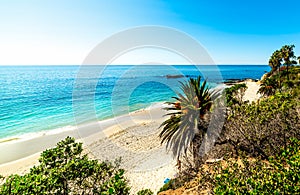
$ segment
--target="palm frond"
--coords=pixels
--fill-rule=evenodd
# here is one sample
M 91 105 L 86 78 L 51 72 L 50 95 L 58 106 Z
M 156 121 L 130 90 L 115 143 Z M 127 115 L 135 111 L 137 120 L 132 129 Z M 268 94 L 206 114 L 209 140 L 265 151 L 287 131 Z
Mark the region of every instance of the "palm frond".
M 171 111 L 165 115 L 170 117 L 159 126 L 164 128 L 163 129 L 158 136 L 161 138 L 161 143 L 166 143 L 167 150 L 171 150 L 174 156 L 179 157 L 183 153 L 190 147 L 194 140 L 195 135 L 201 133 L 206 132 L 206 129 L 198 129 L 204 127 L 198 124 L 204 123 L 204 119 L 203 116 L 211 109 L 212 105 L 212 100 L 217 96 L 215 91 L 210 91 L 207 85 L 207 80 L 202 81 L 200 76 L 196 79 L 191 78 L 187 83 L 179 82 L 182 93 L 178 93 L 176 97 L 171 97 L 177 101 L 175 102 L 167 102 L 168 106 L 164 110 Z

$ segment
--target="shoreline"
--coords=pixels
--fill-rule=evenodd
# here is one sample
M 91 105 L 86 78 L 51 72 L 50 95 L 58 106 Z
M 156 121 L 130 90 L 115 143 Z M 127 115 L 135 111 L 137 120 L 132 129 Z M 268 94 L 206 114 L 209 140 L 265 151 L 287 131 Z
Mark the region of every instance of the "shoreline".
M 66 125 L 58 128 L 47 130 L 43 130 L 35 132 L 30 132 L 19 135 L 13 136 L 9 136 L 4 138 L 0 138 L 0 147 L 2 143 L 3 144 L 16 142 L 28 140 L 44 136 L 51 135 L 59 134 L 65 132 L 77 131 L 79 125 L 79 127 L 84 126 L 86 126 L 93 123 L 99 123 L 99 122 L 111 120 L 116 118 L 123 117 L 130 114 L 137 112 L 143 111 L 151 108 L 158 105 L 162 105 L 165 103 L 163 102 L 154 102 L 149 106 L 136 110 L 130 112 L 126 114 L 117 115 L 109 117 L 108 117 L 94 121 L 93 120 L 89 121 L 76 125 Z M 1 162 L 0 164 L 1 166 Z
M 41 152 L 47 148 L 54 147 L 56 143 L 63 139 L 68 135 L 74 137 L 78 140 L 87 137 L 104 130 L 111 126 L 115 123 L 119 123 L 123 121 L 130 120 L 132 115 L 134 116 L 137 113 L 149 111 L 151 112 L 151 109 L 160 109 L 164 107 L 164 102 L 154 102 L 150 106 L 135 111 L 129 112 L 129 113 L 102 120 L 93 121 L 80 124 L 76 126 L 67 126 L 51 130 L 37 132 L 31 133 L 27 133 L 18 137 L 8 137 L 0 140 L 0 151 L 7 151 L 10 145 L 18 144 L 26 146 L 26 144 L 24 143 L 37 142 L 38 139 L 45 140 L 44 144 L 48 147 L 43 147 L 39 145 L 41 149 L 32 149 L 36 152 L 26 152 L 26 154 L 20 155 L 20 158 L 8 158 L 11 160 L 5 160 L 3 156 L 7 155 L 1 155 L 0 162 L 0 166 L 7 163 L 20 159 L 25 158 L 35 153 Z M 53 138 L 58 141 L 51 144 L 47 140 Z M 147 117 L 143 116 L 142 119 Z M 59 140 L 56 138 L 62 138 Z
M 171 154 L 166 151 L 165 146 L 160 144 L 160 140 L 158 136 L 161 130 L 160 125 L 166 118 L 165 111 L 161 109 L 165 104 L 160 103 L 156 103 L 145 109 L 132 112 L 128 114 L 103 121 L 97 122 L 79 127 L 77 131 L 71 135 L 70 132 L 64 132 L 60 134 L 49 135 L 22 141 L 0 144 L 0 150 L 5 152 L 1 153 L 0 161 L 7 157 L 14 160 L 0 164 L 0 175 L 5 176 L 13 174 L 23 174 L 28 173 L 33 166 L 38 165 L 38 159 L 42 151 L 48 148 L 52 148 L 58 142 L 68 136 L 74 136 L 76 141 L 83 143 L 84 152 L 92 159 L 103 161 L 107 160 L 111 162 L 120 157 L 122 158 L 121 167 L 126 170 L 125 175 L 128 179 L 131 189 L 131 194 L 135 194 L 140 190 L 144 188 L 149 188 L 154 191 L 158 191 L 166 178 L 173 178 L 177 172 L 174 159 Z M 145 178 L 155 178 L 146 181 Z M 41 150 L 36 152 L 32 149 L 37 149 Z M 29 150 L 31 154 L 26 154 Z M 25 157 L 20 158 L 20 154 Z
M 248 82 L 258 82 L 261 80 L 257 79 L 245 78 L 243 79 L 227 79 L 223 82 L 222 83 L 227 86 L 231 86 L 236 84 Z
M 20 142 L 45 136 L 63 133 L 64 132 L 69 132 L 76 131 L 79 125 L 79 127 L 88 125 L 94 123 L 111 120 L 115 118 L 122 117 L 131 113 L 139 112 L 145 110 L 149 109 L 155 105 L 162 105 L 167 101 L 162 101 L 158 102 L 153 102 L 148 106 L 144 108 L 138 109 L 130 112 L 126 114 L 117 115 L 106 117 L 102 119 L 99 119 L 95 121 L 91 120 L 80 124 L 74 125 L 70 125 L 66 124 L 65 126 L 59 127 L 54 129 L 44 130 L 34 132 L 30 132 L 18 135 L 5 137 L 4 138 L 0 138 L 0 146 L 3 144 Z M 225 81 L 221 83 L 219 83 L 214 87 L 210 89 L 212 90 L 220 90 L 225 88 L 229 86 L 230 85 L 225 82 L 227 81 Z M 1 158 L 0 160 L 0 166 L 1 164 Z M 245 81 L 245 80 L 246 79 L 242 80 Z

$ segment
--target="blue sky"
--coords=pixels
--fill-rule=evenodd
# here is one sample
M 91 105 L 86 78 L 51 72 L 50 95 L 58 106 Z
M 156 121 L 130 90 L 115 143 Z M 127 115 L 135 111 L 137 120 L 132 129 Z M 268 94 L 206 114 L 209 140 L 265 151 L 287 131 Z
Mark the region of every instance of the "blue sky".
M 226 1 L 222 0 L 209 1 L 205 0 L 192 1 L 160 0 L 72 0 L 1 0 L 0 5 L 0 65 L 71 64 L 80 64 L 91 50 L 104 39 L 122 30 L 143 25 L 161 25 L 175 28 L 192 36 L 204 46 L 217 64 L 267 64 L 269 57 L 273 51 L 285 44 L 296 44 L 295 52 L 300 56 L 300 16 L 299 11 L 300 1 L 294 0 L 277 1 L 259 0 L 244 1 L 230 0 Z

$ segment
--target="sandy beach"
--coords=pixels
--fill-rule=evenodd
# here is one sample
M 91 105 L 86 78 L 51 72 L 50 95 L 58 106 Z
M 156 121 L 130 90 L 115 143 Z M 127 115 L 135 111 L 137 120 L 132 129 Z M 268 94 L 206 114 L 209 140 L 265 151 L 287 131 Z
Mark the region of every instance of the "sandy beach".
M 244 101 L 248 101 L 247 100 L 250 102 L 257 101 L 260 97 L 261 99 L 261 94 L 257 93 L 260 87 L 260 82 L 255 82 L 251 80 L 247 80 L 242 83 L 245 83 L 247 85 L 247 89 L 246 89 L 244 97 Z
M 78 141 L 83 142 L 85 151 L 92 159 L 106 160 L 113 161 L 121 157 L 121 167 L 126 170 L 126 175 L 132 188 L 130 193 L 135 193 L 140 190 L 145 188 L 149 188 L 156 192 L 162 186 L 165 179 L 174 177 L 176 173 L 175 161 L 173 160 L 171 155 L 166 152 L 165 146 L 161 145 L 158 136 L 160 131 L 159 127 L 164 119 L 165 111 L 161 109 L 164 105 L 161 103 L 157 103 L 148 108 L 133 112 L 129 114 L 102 121 L 81 125 L 74 131 L 68 131 L 56 134 L 46 134 L 42 136 L 23 140 L 22 139 L 5 142 L 0 144 L 1 155 L 0 174 L 6 176 L 12 174 L 23 174 L 29 171 L 31 167 L 37 164 L 40 152 L 55 145 L 59 141 L 63 139 L 67 136 L 74 136 Z
M 159 126 L 165 119 L 163 107 L 163 103 L 157 103 L 148 108 L 133 112 L 126 115 L 120 116 L 102 121 L 82 125 L 78 126 L 76 130 L 53 134 L 49 133 L 35 138 L 22 140 L 16 140 L 0 143 L 1 158 L 0 159 L 0 174 L 6 176 L 14 173 L 21 174 L 28 172 L 31 167 L 38 163 L 38 158 L 41 151 L 54 146 L 58 142 L 68 136 L 72 136 L 84 144 L 84 148 L 91 158 L 96 159 L 113 161 L 121 156 L 121 167 L 126 170 L 126 175 L 132 188 L 130 193 L 135 193 L 142 189 L 149 188 L 155 192 L 163 186 L 165 178 L 173 178 L 176 173 L 176 164 L 171 155 L 167 153 L 164 145 L 161 145 L 158 135 L 161 130 Z M 245 93 L 245 100 L 256 101 L 260 96 L 257 92 L 259 88 L 259 83 L 251 81 L 245 81 L 248 87 Z

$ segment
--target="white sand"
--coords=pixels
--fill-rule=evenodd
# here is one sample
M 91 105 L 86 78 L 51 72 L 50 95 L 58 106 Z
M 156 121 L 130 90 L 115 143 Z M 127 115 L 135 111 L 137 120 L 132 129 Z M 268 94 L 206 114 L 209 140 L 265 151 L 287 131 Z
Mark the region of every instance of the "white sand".
M 257 101 L 260 97 L 261 99 L 261 94 L 257 93 L 260 87 L 260 83 L 259 82 L 255 82 L 251 80 L 247 80 L 242 83 L 245 83 L 247 86 L 247 91 L 246 89 L 245 94 L 243 98 L 245 102 L 246 101 L 248 100 L 250 102 Z

